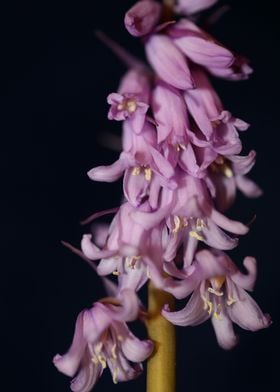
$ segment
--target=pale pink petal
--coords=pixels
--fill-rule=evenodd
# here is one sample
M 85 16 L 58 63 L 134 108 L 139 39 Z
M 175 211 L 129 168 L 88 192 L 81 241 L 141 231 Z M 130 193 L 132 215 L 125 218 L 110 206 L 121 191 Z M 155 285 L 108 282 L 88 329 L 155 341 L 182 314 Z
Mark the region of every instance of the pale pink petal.
M 218 318 L 217 318 L 213 316 L 211 320 L 214 328 L 218 343 L 222 348 L 227 350 L 231 349 L 238 343 L 238 339 L 234 332 L 232 322 L 227 315 L 223 312 L 222 312 Z
M 219 228 L 215 223 L 210 220 L 209 219 L 207 225 L 203 230 L 203 234 L 204 242 L 210 246 L 217 249 L 228 250 L 235 248 L 238 244 L 238 240 L 237 238 L 233 238 L 228 235 Z
M 85 234 L 82 239 L 81 244 L 81 248 L 86 257 L 91 260 L 96 260 L 113 256 L 115 253 L 116 255 L 116 250 L 101 250 L 95 245 L 91 242 L 92 235 L 90 234 Z
M 162 310 L 162 315 L 169 321 L 174 325 L 183 326 L 195 326 L 200 324 L 207 320 L 210 317 L 206 310 L 203 309 L 203 302 L 200 295 L 200 289 L 196 289 L 192 295 L 187 304 L 182 310 L 173 312 L 169 311 L 167 307 Z
M 107 166 L 100 166 L 92 169 L 87 173 L 90 179 L 94 181 L 109 182 L 113 182 L 119 179 L 130 163 L 126 160 L 121 158 L 115 162 L 111 165 Z
M 156 226 L 165 218 L 170 214 L 171 206 L 172 205 L 166 205 L 153 212 L 148 212 L 136 211 L 131 214 L 131 218 L 137 223 L 142 226 L 145 230 L 149 230 Z
M 236 176 L 235 178 L 236 184 L 239 190 L 246 196 L 250 198 L 255 198 L 260 197 L 263 193 L 262 189 L 253 181 L 245 176 Z
M 246 174 L 251 170 L 255 163 L 256 159 L 256 152 L 252 150 L 247 156 L 237 156 L 239 155 L 229 156 L 228 158 L 232 163 L 233 170 L 236 175 L 242 175 Z
M 205 67 L 222 68 L 226 68 L 230 66 L 233 62 L 234 58 L 232 53 L 224 47 L 217 44 L 209 40 L 209 42 L 201 33 L 202 37 L 198 37 L 189 35 L 174 39 L 174 42 L 179 49 L 191 60 L 195 63 L 201 65 Z
M 228 232 L 240 235 L 243 235 L 249 232 L 249 227 L 241 223 L 242 222 L 232 220 L 228 218 L 213 208 L 210 215 L 213 221 L 220 227 L 228 231 Z
M 88 352 L 86 360 L 84 360 L 78 373 L 75 378 L 71 381 L 70 389 L 74 392 L 90 392 L 100 377 L 103 371 L 103 367 L 99 364 L 95 365 L 91 360 L 90 355 Z
M 146 180 L 144 174 L 142 173 L 135 175 L 133 173 L 134 168 L 131 168 L 126 171 L 124 176 L 123 185 L 124 194 L 127 199 L 134 207 L 138 207 L 141 203 L 144 197 L 147 196 L 150 183 Z
M 114 257 L 110 257 L 112 258 L 101 259 L 97 267 L 97 273 L 101 276 L 105 276 L 110 274 L 117 270 L 120 263 L 120 258 Z
M 157 124 L 157 139 L 159 144 L 170 136 L 170 143 L 183 143 L 186 136 L 186 131 L 188 127 L 188 120 L 185 102 L 181 93 L 176 89 L 163 82 L 158 82 L 153 90 L 152 99 L 152 105 L 154 117 Z
M 257 276 L 257 266 L 256 259 L 253 257 L 248 256 L 244 258 L 243 264 L 247 271 L 247 274 L 244 274 L 239 271 L 238 271 L 234 274 L 231 275 L 231 278 L 233 282 L 234 282 L 240 287 L 247 290 L 253 290 Z
M 146 51 L 148 59 L 158 76 L 167 83 L 179 89 L 185 90 L 186 89 L 193 88 L 193 82 L 187 62 L 182 53 L 176 47 L 169 37 L 162 35 L 154 35 L 146 42 Z
M 87 344 L 87 342 L 84 337 L 84 330 L 83 332 L 84 324 L 84 310 L 78 316 L 76 323 L 74 337 L 70 348 L 67 353 L 62 356 L 58 354 L 53 358 L 53 362 L 59 371 L 71 377 L 73 377 L 77 371 L 79 367 L 82 358 Z
M 128 328 L 124 325 L 122 325 L 121 335 L 123 339 L 120 344 L 123 352 L 125 356 L 129 361 L 136 362 L 141 362 L 147 359 L 151 355 L 154 348 L 154 343 L 150 340 L 142 340 L 138 339 L 135 335 L 130 332 Z
M 263 313 L 257 304 L 245 290 L 236 286 L 236 290 L 233 294 L 236 300 L 236 302 L 227 308 L 227 312 L 234 323 L 238 324 L 241 328 L 252 331 L 257 331 L 257 330 L 269 327 L 271 323 L 271 319 L 269 315 Z

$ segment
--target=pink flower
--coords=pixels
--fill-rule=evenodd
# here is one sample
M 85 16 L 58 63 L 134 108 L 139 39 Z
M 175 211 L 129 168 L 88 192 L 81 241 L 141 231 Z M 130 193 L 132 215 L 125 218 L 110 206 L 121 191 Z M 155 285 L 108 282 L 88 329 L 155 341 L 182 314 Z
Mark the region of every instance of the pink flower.
M 190 277 L 186 277 L 186 283 L 182 282 L 182 291 L 185 283 L 185 294 L 194 291 L 186 306 L 182 310 L 175 312 L 170 312 L 166 306 L 162 312 L 163 316 L 175 325 L 186 326 L 194 326 L 200 324 L 210 318 L 214 327 L 219 345 L 225 349 L 231 349 L 238 341 L 233 329 L 232 323 L 235 323 L 244 329 L 254 331 L 268 327 L 271 323 L 270 315 L 264 315 L 258 306 L 245 290 L 252 290 L 256 277 L 256 262 L 254 258 L 248 257 L 244 259 L 244 265 L 248 271 L 248 275 L 243 275 L 237 268 L 230 258 L 222 252 L 204 250 L 197 253 L 193 271 Z
M 215 209 L 207 191 L 206 185 L 203 180 L 198 179 L 183 173 L 177 176 L 178 188 L 171 190 L 163 188 L 161 196 L 161 203 L 155 212 L 148 212 L 136 210 L 130 214 L 133 220 L 147 230 L 164 220 L 168 229 L 164 238 L 165 246 L 165 251 L 163 255 L 164 260 L 169 262 L 173 261 L 181 245 L 183 245 L 184 256 L 184 265 L 186 269 L 192 263 L 194 254 L 199 241 L 201 241 L 212 247 L 225 250 L 235 248 L 239 242 L 236 236 L 231 237 L 222 230 L 224 230 L 235 235 L 243 235 L 247 233 L 249 229 L 247 226 L 239 222 L 231 220 L 219 212 Z
M 186 145 L 188 141 L 187 132 L 189 128 L 189 124 L 186 105 L 182 93 L 175 88 L 159 80 L 156 84 L 152 94 L 152 105 L 153 115 L 156 122 L 157 132 L 157 142 L 160 143 L 167 141 L 175 146 Z
M 112 93 L 107 97 L 107 101 L 111 106 L 107 117 L 111 120 L 121 121 L 125 120 L 129 121 L 131 129 L 138 134 L 142 131 L 146 117 L 146 113 L 149 107 L 150 85 L 149 75 L 141 69 L 132 69 L 126 73 L 121 82 L 117 93 Z
M 139 37 L 150 33 L 159 20 L 161 12 L 161 6 L 158 2 L 151 0 L 142 0 L 139 1 L 127 11 L 124 21 L 126 29 L 128 30 L 131 35 Z
M 175 172 L 173 166 L 169 161 L 159 150 L 156 139 L 156 132 L 154 126 L 146 121 L 140 136 L 131 130 L 130 123 L 124 123 L 123 144 L 123 151 L 117 161 L 109 166 L 100 166 L 92 169 L 87 173 L 92 180 L 97 181 L 111 182 L 117 180 L 125 171 L 124 186 L 124 192 L 127 198 L 134 206 L 138 206 L 149 193 L 151 205 L 156 205 L 161 185 L 164 185 L 173 188 L 177 185 L 172 178 Z
M 251 169 L 255 162 L 256 155 L 255 151 L 251 151 L 247 156 L 229 156 L 226 158 L 222 156 L 218 156 L 216 160 L 210 165 L 206 182 L 217 207 L 220 211 L 224 211 L 231 206 L 235 199 L 237 189 L 241 191 L 246 196 L 252 198 L 258 197 L 262 195 L 262 190 L 251 180 L 245 176 Z
M 108 366 L 111 372 L 114 383 L 125 381 L 135 378 L 142 372 L 142 366 L 141 362 L 149 357 L 153 350 L 153 343 L 148 340 L 141 341 L 132 334 L 126 324 L 126 321 L 131 321 L 138 317 L 138 298 L 132 290 L 124 290 L 118 298 L 107 298 L 95 303 L 91 309 L 82 311 L 79 315 L 77 319 L 74 337 L 72 344 L 67 353 L 62 356 L 58 354 L 54 357 L 53 361 L 58 370 L 71 377 L 75 377 L 71 383 L 71 390 L 75 392 L 89 392 L 94 386 L 106 367 Z
M 178 48 L 176 47 L 171 39 L 165 35 L 155 34 L 148 39 L 145 47 L 148 60 L 156 73 L 162 80 L 176 88 L 184 90 L 191 88 L 194 88 L 194 84 L 188 64 L 187 60 Z

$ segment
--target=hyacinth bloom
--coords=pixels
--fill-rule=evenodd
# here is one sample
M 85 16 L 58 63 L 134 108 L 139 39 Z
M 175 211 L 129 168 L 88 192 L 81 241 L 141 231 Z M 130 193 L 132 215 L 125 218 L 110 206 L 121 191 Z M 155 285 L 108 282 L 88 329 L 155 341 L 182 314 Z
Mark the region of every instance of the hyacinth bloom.
M 249 257 L 245 258 L 244 265 L 249 273 L 245 275 L 238 271 L 235 265 L 228 256 L 221 252 L 205 250 L 197 253 L 194 268 L 195 269 L 190 276 L 186 278 L 186 284 L 182 286 L 182 290 L 185 290 L 185 296 L 190 289 L 193 293 L 185 308 L 176 312 L 170 312 L 166 307 L 161 313 L 171 322 L 177 325 L 186 326 L 194 326 L 200 324 L 210 318 L 214 327 L 219 345 L 225 349 L 230 349 L 238 342 L 237 338 L 233 330 L 232 323 L 235 323 L 244 329 L 254 331 L 268 327 L 271 323 L 270 317 L 263 314 L 260 308 L 245 290 L 252 290 L 256 277 L 256 259 Z
M 132 290 L 124 290 L 118 298 L 106 298 L 94 304 L 90 310 L 85 310 L 80 313 L 77 319 L 74 337 L 72 344 L 68 352 L 62 356 L 57 354 L 54 358 L 54 363 L 58 370 L 71 377 L 75 377 L 71 384 L 71 390 L 75 392 L 86 392 L 91 390 L 107 366 L 110 370 L 115 383 L 132 379 L 139 375 L 142 370 L 141 362 L 147 358 L 153 351 L 153 342 L 146 340 L 142 341 L 135 337 L 126 325 L 126 321 L 131 321 L 137 318 L 138 310 L 138 301 L 137 297 Z
M 214 5 L 217 0 L 178 0 L 175 5 L 169 1 L 139 0 L 125 13 L 124 24 L 131 36 L 140 37 L 145 48 L 148 65 L 140 61 L 100 31 L 97 35 L 129 68 L 122 78 L 117 91 L 109 94 L 107 100 L 109 105 L 108 120 L 122 121 L 121 149 L 118 159 L 109 166 L 96 166 L 87 173 L 92 181 L 112 182 L 123 178 L 123 199 L 119 207 L 94 213 L 82 223 L 94 222 L 81 241 L 81 250 L 64 243 L 69 248 L 88 262 L 102 279 L 110 297 L 96 301 L 91 309 L 82 311 L 78 316 L 72 345 L 66 354 L 54 356 L 54 365 L 63 373 L 73 378 L 71 389 L 77 392 L 90 392 L 106 367 L 110 369 L 114 383 L 135 378 L 143 371 L 142 362 L 150 357 L 155 347 L 152 363 L 159 357 L 161 347 L 169 344 L 168 357 L 160 358 L 163 377 L 152 380 L 152 371 L 148 372 L 148 392 L 175 392 L 175 387 L 170 384 L 175 358 L 171 356 L 174 334 L 166 338 L 167 318 L 173 325 L 194 326 L 211 319 L 219 345 L 225 349 L 233 348 L 238 340 L 233 328 L 233 323 L 252 332 L 267 327 L 271 324 L 270 316 L 264 313 L 246 291 L 253 291 L 257 270 L 254 257 L 245 257 L 244 264 L 247 273 L 242 273 L 225 252 L 238 246 L 239 237 L 248 234 L 250 225 L 228 218 L 226 210 L 235 202 L 237 189 L 248 197 L 259 197 L 263 191 L 247 176 L 256 161 L 256 153 L 253 149 L 246 155 L 243 151 L 241 136 L 249 127 L 248 123 L 236 117 L 226 109 L 211 82 L 211 75 L 235 81 L 246 79 L 252 71 L 246 59 L 226 48 L 195 23 L 200 12 Z M 140 341 L 130 330 L 127 323 L 137 319 L 146 322 L 150 339 L 157 341 L 155 346 L 151 340 Z M 159 295 L 150 302 L 156 306 L 146 311 L 140 299 L 141 289 L 149 283 L 149 296 Z M 166 297 L 171 304 L 170 295 L 178 299 L 186 299 L 187 303 L 183 310 L 175 311 L 161 299 Z M 110 224 L 105 225 L 96 220 L 108 214 L 114 214 Z M 157 380 L 165 378 L 165 373 L 169 373 L 165 386 Z

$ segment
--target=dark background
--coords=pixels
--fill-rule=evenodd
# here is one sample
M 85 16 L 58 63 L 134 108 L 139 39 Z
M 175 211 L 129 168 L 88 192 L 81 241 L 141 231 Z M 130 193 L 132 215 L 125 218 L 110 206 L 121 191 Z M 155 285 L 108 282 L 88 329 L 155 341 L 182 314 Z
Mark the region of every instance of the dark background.
M 140 44 L 126 34 L 122 19 L 125 11 L 134 1 L 114 0 L 104 2 L 91 0 L 72 3 L 66 1 L 8 2 L 1 12 L 1 44 L 3 85 L 1 96 L 1 208 L 1 330 L 2 388 L 7 391 L 68 391 L 70 379 L 57 372 L 51 362 L 54 354 L 65 352 L 71 342 L 75 320 L 79 311 L 103 295 L 101 284 L 87 265 L 60 245 L 60 240 L 65 239 L 77 245 L 84 230 L 78 221 L 96 210 L 117 206 L 122 185 L 92 183 L 85 174 L 91 167 L 112 162 L 118 156 L 100 145 L 98 141 L 103 131 L 120 132 L 119 124 L 109 122 L 106 117 L 107 110 L 106 97 L 109 92 L 114 91 L 125 68 L 94 36 L 94 31 L 99 27 L 138 54 L 141 50 Z M 264 2 L 233 0 L 228 2 L 233 7 L 211 31 L 227 45 L 251 58 L 255 73 L 250 81 L 236 83 L 219 81 L 215 84 L 225 103 L 226 108 L 253 125 L 243 138 L 246 151 L 254 147 L 258 152 L 258 162 L 251 175 L 265 190 L 265 196 L 258 200 L 248 201 L 241 197 L 231 215 L 248 222 L 255 212 L 257 219 L 249 235 L 242 239 L 238 252 L 232 253 L 240 259 L 248 254 L 257 256 L 259 263 L 259 278 L 254 296 L 263 309 L 272 314 L 274 322 L 270 329 L 255 333 L 239 331 L 241 336 L 240 345 L 228 353 L 217 346 L 211 325 L 207 323 L 198 328 L 178 328 L 178 392 L 185 391 L 194 392 L 224 390 L 246 392 L 273 390 L 278 384 L 279 344 L 279 281 L 280 263 L 278 255 L 279 229 L 279 73 L 280 65 L 278 51 L 279 45 L 277 1 L 269 0 Z M 134 382 L 113 385 L 107 371 L 96 387 L 96 391 L 110 390 L 114 391 L 145 390 L 145 376 Z

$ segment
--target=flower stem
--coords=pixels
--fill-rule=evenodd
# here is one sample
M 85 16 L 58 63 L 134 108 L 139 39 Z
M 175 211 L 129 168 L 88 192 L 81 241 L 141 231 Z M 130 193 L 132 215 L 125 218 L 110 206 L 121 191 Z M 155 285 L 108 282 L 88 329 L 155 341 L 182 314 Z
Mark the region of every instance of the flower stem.
M 148 289 L 148 318 L 147 325 L 149 337 L 155 343 L 155 349 L 153 354 L 148 361 L 147 372 L 147 392 L 175 392 L 176 388 L 176 343 L 175 326 L 161 316 L 161 311 L 164 304 L 168 304 L 172 310 L 174 303 L 174 298 L 169 294 L 163 291 L 156 289 L 150 281 Z

